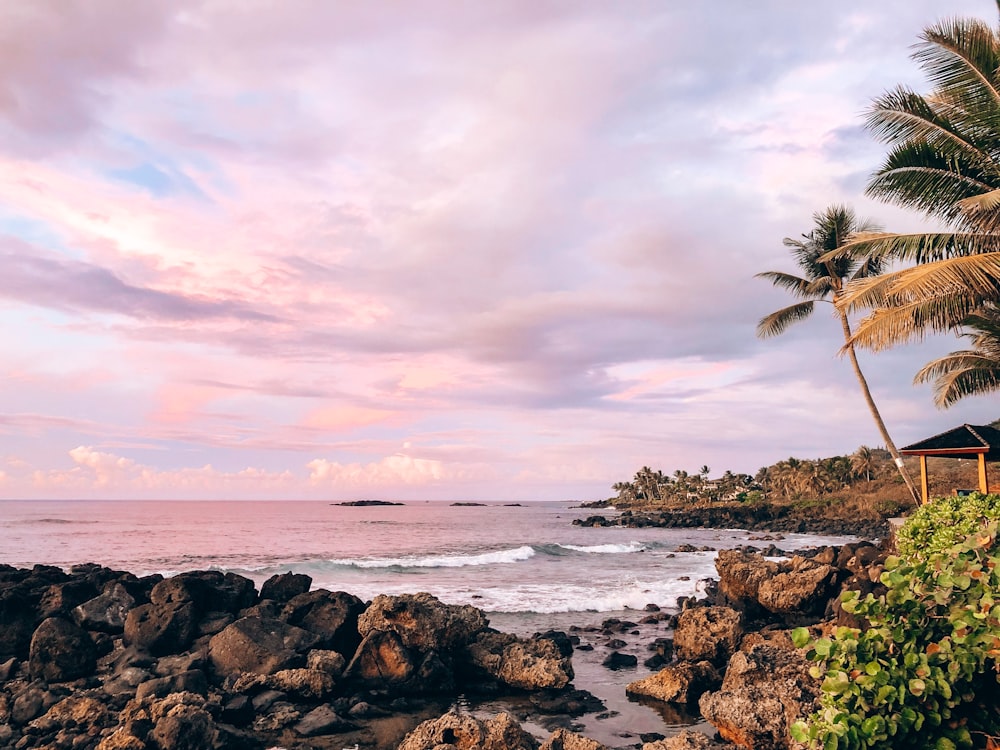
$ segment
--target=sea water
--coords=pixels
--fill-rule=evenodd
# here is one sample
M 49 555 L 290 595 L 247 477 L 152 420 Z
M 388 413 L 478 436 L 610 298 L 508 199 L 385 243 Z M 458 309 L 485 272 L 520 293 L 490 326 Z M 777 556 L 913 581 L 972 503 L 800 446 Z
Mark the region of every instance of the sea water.
M 292 572 L 310 575 L 315 588 L 350 592 L 367 601 L 376 595 L 427 591 L 448 604 L 471 604 L 485 611 L 493 627 L 519 634 L 597 624 L 609 617 L 640 619 L 647 604 L 675 611 L 679 598 L 700 594 L 706 580 L 715 576 L 715 550 L 755 543 L 760 534 L 741 530 L 574 527 L 572 521 L 596 512 L 555 502 L 461 506 L 437 502 L 414 502 L 403 505 L 350 507 L 315 501 L 0 501 L 0 562 L 24 568 L 43 563 L 67 568 L 88 561 L 141 575 L 199 570 L 231 571 L 252 578 L 258 586 L 275 573 Z M 663 731 L 670 718 L 624 700 L 624 684 L 650 673 L 642 667 L 615 673 L 602 669 L 595 655 L 576 654 L 577 686 L 591 690 L 622 714 L 596 725 L 587 720 L 587 732 L 608 743 L 626 727 L 632 731 Z M 776 542 L 784 550 L 844 542 L 846 538 L 788 534 Z

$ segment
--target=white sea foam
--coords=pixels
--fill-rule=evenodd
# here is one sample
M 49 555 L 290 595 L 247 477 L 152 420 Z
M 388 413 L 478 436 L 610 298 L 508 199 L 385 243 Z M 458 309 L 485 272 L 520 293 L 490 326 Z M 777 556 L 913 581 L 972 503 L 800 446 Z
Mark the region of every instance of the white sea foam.
M 334 564 L 370 569 L 379 568 L 451 568 L 512 563 L 524 561 L 534 557 L 536 552 L 532 546 L 526 545 L 517 548 L 467 555 L 451 555 L 409 556 L 393 558 L 337 559 L 329 560 Z
M 583 546 L 568 544 L 562 544 L 556 545 L 562 548 L 584 553 L 599 554 L 609 554 L 632 553 L 641 552 L 647 549 L 646 545 L 635 541 L 624 544 L 607 544 Z

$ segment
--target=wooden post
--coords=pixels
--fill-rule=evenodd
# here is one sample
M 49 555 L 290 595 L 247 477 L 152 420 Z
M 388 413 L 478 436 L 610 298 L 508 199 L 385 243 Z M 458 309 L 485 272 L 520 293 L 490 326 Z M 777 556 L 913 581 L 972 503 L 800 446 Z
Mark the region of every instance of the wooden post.
M 921 487 L 922 503 L 925 504 L 928 502 L 929 494 L 928 480 L 927 463 L 927 457 L 924 455 L 920 455 Z
M 978 453 L 978 465 L 979 483 L 980 491 L 984 494 L 989 494 L 989 487 L 986 466 L 985 453 Z

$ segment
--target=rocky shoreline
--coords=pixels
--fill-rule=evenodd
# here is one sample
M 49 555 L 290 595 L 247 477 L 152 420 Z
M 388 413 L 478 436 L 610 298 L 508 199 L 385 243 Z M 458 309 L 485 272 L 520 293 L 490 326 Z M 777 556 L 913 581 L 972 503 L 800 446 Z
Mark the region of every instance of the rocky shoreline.
M 483 613 L 472 606 L 445 605 L 428 594 L 378 596 L 368 604 L 347 593 L 312 589 L 309 577 L 290 573 L 272 577 L 257 590 L 251 580 L 229 573 L 196 570 L 169 578 L 136 576 L 95 565 L 79 565 L 67 572 L 47 565 L 24 570 L 0 565 L 0 747 L 135 750 L 142 748 L 373 748 L 537 748 L 540 739 L 521 729 L 519 722 L 562 724 L 541 745 L 547 750 L 606 747 L 576 734 L 573 718 L 607 713 L 600 699 L 574 688 L 573 654 L 601 647 L 606 669 L 628 668 L 647 650 L 646 666 L 661 670 L 628 686 L 628 695 L 681 715 L 705 717 L 725 739 L 751 748 L 785 748 L 789 723 L 812 707 L 817 688 L 800 653 L 792 647 L 786 631 L 793 626 L 850 621 L 837 607 L 838 593 L 844 588 L 875 589 L 882 552 L 869 543 L 822 549 L 778 563 L 748 550 L 720 551 L 717 562 L 719 581 L 702 600 L 685 602 L 679 616 L 651 609 L 635 621 L 609 620 L 596 627 L 518 637 L 491 629 Z M 455 704 L 513 697 L 529 708 L 491 720 L 449 711 Z M 705 732 L 684 733 L 672 738 L 622 736 L 623 746 L 656 750 L 709 743 Z
M 675 509 L 625 510 L 615 516 L 593 515 L 583 519 L 574 519 L 572 524 L 585 527 L 676 528 L 732 528 L 761 531 L 839 536 L 856 536 L 866 539 L 882 538 L 889 532 L 887 519 L 863 519 L 807 514 L 789 506 L 728 504 Z

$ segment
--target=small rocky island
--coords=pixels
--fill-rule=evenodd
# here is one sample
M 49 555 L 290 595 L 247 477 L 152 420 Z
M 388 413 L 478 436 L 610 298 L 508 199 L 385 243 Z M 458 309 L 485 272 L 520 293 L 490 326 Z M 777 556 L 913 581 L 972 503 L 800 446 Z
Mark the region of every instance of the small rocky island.
M 397 502 L 377 500 L 356 500 L 354 501 L 347 501 L 336 503 L 332 503 L 330 505 L 346 507 L 362 507 L 385 506 L 401 506 L 406 505 L 401 502 Z

